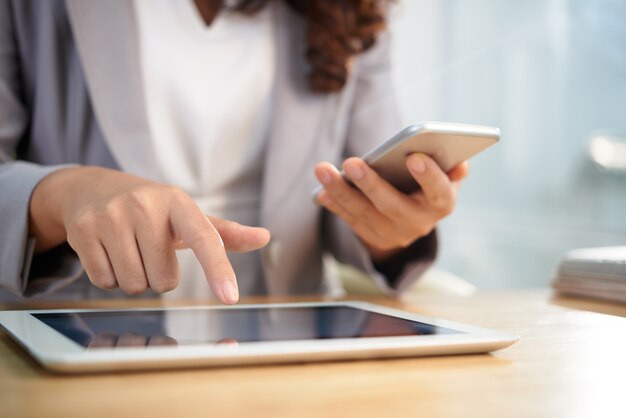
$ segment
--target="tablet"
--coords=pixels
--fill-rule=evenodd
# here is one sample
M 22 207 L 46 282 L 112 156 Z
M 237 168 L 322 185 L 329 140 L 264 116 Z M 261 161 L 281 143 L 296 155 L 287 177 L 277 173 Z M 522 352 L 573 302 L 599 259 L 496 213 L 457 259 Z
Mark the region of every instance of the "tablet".
M 482 353 L 504 348 L 517 341 L 518 337 L 494 331 L 427 317 L 364 302 L 317 302 L 313 303 L 261 304 L 226 306 L 205 306 L 156 308 L 5 311 L 0 312 L 0 325 L 41 364 L 48 369 L 61 372 L 82 372 L 255 364 L 266 363 L 299 362 Z

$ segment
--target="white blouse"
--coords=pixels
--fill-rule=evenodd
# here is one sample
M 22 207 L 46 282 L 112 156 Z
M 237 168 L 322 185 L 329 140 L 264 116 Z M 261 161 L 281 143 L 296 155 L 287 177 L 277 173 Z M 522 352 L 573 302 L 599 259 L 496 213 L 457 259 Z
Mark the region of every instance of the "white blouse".
M 138 22 L 141 60 L 147 113 L 152 142 L 165 182 L 178 186 L 191 195 L 205 213 L 252 225 L 258 224 L 263 156 L 270 117 L 275 66 L 274 15 L 271 5 L 252 17 L 223 10 L 210 26 L 206 26 L 192 0 L 134 0 Z M 206 297 L 210 292 L 199 265 L 189 250 L 178 253 L 181 266 L 181 285 L 173 293 L 175 297 Z M 237 276 L 242 294 L 259 292 L 261 268 L 258 253 L 229 255 Z

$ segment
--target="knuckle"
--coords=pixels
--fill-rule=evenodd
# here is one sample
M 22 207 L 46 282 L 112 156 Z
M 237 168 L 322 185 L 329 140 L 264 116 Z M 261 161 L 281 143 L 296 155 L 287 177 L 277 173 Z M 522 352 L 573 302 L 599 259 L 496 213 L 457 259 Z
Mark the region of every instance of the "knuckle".
M 341 206 L 338 204 L 336 202 L 329 194 L 325 193 L 320 196 L 320 202 L 325 208 L 334 213 L 340 216 L 343 214 L 343 210 Z
M 95 282 L 102 282 L 106 280 L 106 276 L 108 272 L 107 270 L 96 263 L 91 263 L 80 260 L 87 273 L 90 278 Z
M 100 214 L 102 221 L 107 221 L 119 226 L 131 213 L 133 217 L 144 219 L 150 217 L 151 212 L 160 206 L 155 205 L 155 189 L 153 185 L 141 185 L 126 191 L 113 198 L 104 204 Z
M 88 273 L 91 282 L 97 287 L 106 290 L 111 290 L 117 288 L 117 283 L 114 278 L 107 273 L 99 272 Z
M 162 190 L 163 193 L 165 193 L 173 195 L 186 194 L 179 187 L 169 184 L 163 184 L 159 186 Z
M 417 239 L 414 235 L 410 236 L 400 237 L 398 244 L 400 247 L 405 249 L 412 245 L 415 241 Z
M 218 232 L 213 228 L 208 228 L 201 231 L 196 231 L 189 239 L 189 245 L 193 247 L 195 246 L 199 246 L 216 242 L 219 242 L 223 248 L 224 244 Z
M 169 184 L 165 184 L 160 186 L 160 191 L 158 192 L 164 195 L 168 196 L 172 199 L 177 201 L 182 200 L 189 200 L 190 198 L 188 194 L 178 187 Z
M 85 262 L 81 260 L 90 281 L 97 287 L 102 289 L 109 290 L 113 289 L 117 287 L 117 283 L 114 277 L 110 273 L 109 269 L 105 266 L 98 263 Z
M 379 206 L 381 211 L 386 216 L 391 219 L 399 219 L 403 217 L 404 212 L 400 206 L 391 204 L 383 203 Z
M 346 223 L 350 225 L 354 225 L 356 224 L 358 219 L 359 219 L 358 215 L 350 211 L 343 210 L 339 210 L 338 212 L 338 216 L 342 218 Z
M 420 225 L 415 228 L 415 234 L 419 237 L 423 237 L 431 233 L 434 227 L 435 226 Z
M 372 204 L 364 202 L 357 202 L 352 206 L 352 210 L 349 211 L 356 221 L 357 220 L 362 221 L 366 221 L 374 218 L 376 211 Z
M 440 214 L 445 216 L 451 213 L 453 209 L 454 205 L 454 200 L 451 195 L 447 194 L 438 194 L 433 197 L 431 203 L 432 207 Z
M 383 251 L 391 251 L 398 248 L 398 246 L 399 246 L 397 242 L 391 242 L 390 240 L 384 239 L 386 240 L 379 240 L 377 247 L 378 248 Z
M 353 198 L 353 193 L 361 193 L 356 187 L 349 184 L 342 180 L 342 182 L 339 182 L 331 187 L 328 187 L 327 189 L 333 198 L 339 201 L 347 201 Z
M 95 214 L 96 221 L 100 226 L 100 228 L 108 228 L 119 229 L 123 224 L 125 217 L 124 203 L 122 198 L 117 198 L 104 204 L 102 208 Z
M 81 236 L 86 235 L 92 233 L 95 229 L 96 225 L 98 224 L 96 215 L 91 211 L 85 211 L 72 219 L 68 223 L 67 229 L 68 235 L 76 235 Z
M 360 205 L 358 205 L 354 207 L 353 211 L 348 211 L 355 220 L 363 220 L 367 218 L 369 214 L 368 208 L 365 207 Z
M 129 295 L 137 295 L 142 293 L 147 290 L 147 284 L 145 280 L 141 279 L 134 279 L 120 284 L 120 286 L 124 292 Z
M 345 197 L 345 192 L 338 187 L 333 187 L 329 186 L 324 190 L 326 190 L 328 194 L 333 201 L 340 202 L 344 201 Z
M 157 293 L 164 293 L 173 290 L 178 286 L 179 282 L 179 278 L 177 277 L 168 276 L 168 277 L 161 278 L 150 283 L 150 288 Z
M 371 231 L 372 235 L 371 237 L 374 243 L 375 243 L 375 247 L 381 250 L 386 251 L 390 250 L 398 246 L 395 238 L 392 233 L 386 233 L 382 231 L 376 229 Z
M 359 182 L 358 187 L 362 192 L 368 195 L 374 194 L 377 190 L 377 186 L 373 180 L 366 178 L 364 179 L 363 179 Z
M 149 192 L 144 188 L 140 188 L 129 191 L 123 196 L 124 202 L 120 205 L 125 206 L 129 206 L 127 207 L 140 215 L 147 216 L 152 206 L 152 199 Z
M 360 222 L 366 223 L 373 227 L 378 223 L 381 216 L 379 212 L 375 207 L 371 206 L 367 206 L 362 210 L 360 212 L 358 218 Z

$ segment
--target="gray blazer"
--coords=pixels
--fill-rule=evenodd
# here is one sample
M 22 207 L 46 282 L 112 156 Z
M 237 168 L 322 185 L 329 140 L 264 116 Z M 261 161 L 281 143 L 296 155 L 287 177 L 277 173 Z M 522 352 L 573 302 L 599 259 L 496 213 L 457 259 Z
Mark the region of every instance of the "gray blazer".
M 81 0 L 0 0 L 0 288 L 3 295 L 73 298 L 121 296 L 119 292 L 104 292 L 90 285 L 74 253 L 66 246 L 32 257 L 33 239 L 28 237 L 28 204 L 33 189 L 44 176 L 68 164 L 133 167 L 158 179 L 159 175 L 154 156 L 143 151 L 149 135 L 139 61 L 137 31 L 132 1 L 122 0 L 90 2 Z M 276 32 L 277 51 L 275 104 L 265 159 L 260 220 L 272 232 L 272 241 L 262 252 L 265 286 L 270 295 L 325 292 L 322 264 L 323 254 L 330 253 L 339 261 L 353 265 L 368 273 L 384 292 L 397 295 L 421 275 L 436 256 L 436 239 L 434 233 L 418 241 L 398 260 L 397 277 L 392 280 L 375 269 L 363 246 L 345 224 L 313 203 L 310 193 L 317 183 L 313 173 L 314 164 L 324 159 L 339 164 L 346 156 L 362 154 L 401 128 L 390 78 L 388 35 L 381 36 L 376 46 L 356 59 L 346 86 L 339 94 L 313 94 L 307 87 L 303 24 L 299 16 L 281 4 L 277 8 L 279 26 Z M 107 138 L 117 138 L 115 152 L 107 143 Z M 142 154 L 142 159 L 128 160 Z

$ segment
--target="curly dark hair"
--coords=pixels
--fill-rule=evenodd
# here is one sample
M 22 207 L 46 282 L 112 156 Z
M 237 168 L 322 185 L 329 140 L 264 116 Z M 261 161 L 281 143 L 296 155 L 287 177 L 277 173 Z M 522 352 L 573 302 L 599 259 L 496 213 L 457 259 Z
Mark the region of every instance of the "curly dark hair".
M 311 90 L 319 92 L 335 92 L 341 90 L 345 84 L 349 73 L 349 63 L 351 57 L 364 51 L 373 46 L 376 40 L 376 35 L 386 27 L 386 0 L 284 0 L 291 8 L 304 16 L 307 20 L 306 57 L 310 66 L 309 83 Z M 203 19 L 210 24 L 224 6 L 224 0 L 194 0 Z M 252 15 L 264 7 L 270 0 L 237 0 L 232 9 L 242 13 Z

